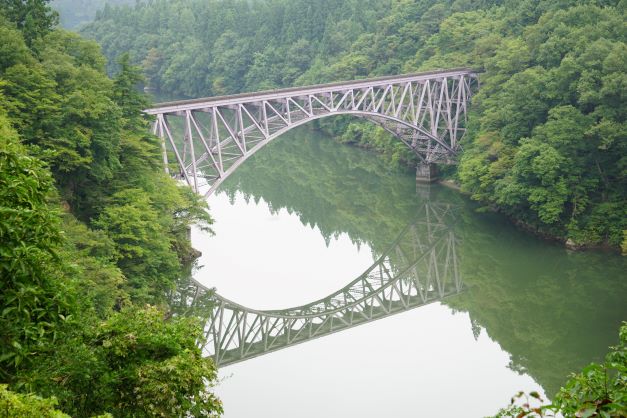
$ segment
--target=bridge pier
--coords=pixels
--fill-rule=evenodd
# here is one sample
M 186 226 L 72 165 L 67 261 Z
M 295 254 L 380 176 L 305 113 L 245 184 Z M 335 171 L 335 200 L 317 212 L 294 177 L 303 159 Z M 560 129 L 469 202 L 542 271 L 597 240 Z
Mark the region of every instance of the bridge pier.
M 438 180 L 438 174 L 436 165 L 432 163 L 418 163 L 416 170 L 416 184 L 430 184 Z

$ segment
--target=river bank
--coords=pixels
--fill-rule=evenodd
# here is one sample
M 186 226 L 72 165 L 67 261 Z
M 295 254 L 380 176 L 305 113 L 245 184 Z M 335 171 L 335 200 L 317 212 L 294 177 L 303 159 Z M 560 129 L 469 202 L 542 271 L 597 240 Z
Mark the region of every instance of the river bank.
M 509 221 L 519 229 L 547 242 L 558 243 L 569 250 L 578 251 L 594 250 L 615 253 L 621 253 L 621 247 L 613 246 L 608 243 L 597 244 L 589 243 L 575 243 L 572 239 L 562 236 L 554 235 L 535 226 L 513 217 L 509 216 L 498 207 L 493 205 L 483 206 L 483 208 L 502 215 L 506 217 Z M 464 191 L 458 183 L 450 179 L 440 179 L 437 183 L 443 186 L 456 191 L 470 198 L 470 193 Z M 624 251 L 621 255 L 627 255 Z

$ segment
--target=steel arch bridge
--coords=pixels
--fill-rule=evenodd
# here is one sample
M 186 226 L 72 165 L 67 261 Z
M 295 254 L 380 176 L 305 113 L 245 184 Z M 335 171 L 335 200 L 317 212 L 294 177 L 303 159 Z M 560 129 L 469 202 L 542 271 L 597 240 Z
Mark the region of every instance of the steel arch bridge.
M 197 193 L 209 195 L 250 156 L 284 132 L 313 120 L 336 115 L 353 115 L 376 123 L 399 139 L 419 157 L 423 170 L 435 163 L 454 164 L 465 129 L 468 104 L 477 79 L 476 73 L 469 69 L 463 68 L 336 83 L 165 103 L 146 109 L 145 113 L 157 116 L 152 131 L 161 138 L 164 165 L 169 173 L 169 152 L 174 155 L 176 168 L 171 174 L 186 181 Z
M 386 252 L 381 255 L 371 267 L 349 284 L 324 298 L 302 306 L 280 310 L 256 310 L 245 307 L 208 290 L 194 281 L 191 289 L 178 295 L 178 303 L 192 306 L 202 299 L 209 307 L 205 328 L 205 340 L 200 343 L 205 354 L 213 357 L 217 366 L 226 366 L 316 338 L 347 329 L 437 301 L 462 291 L 463 286 L 459 270 L 456 248 L 457 240 L 452 226 L 453 206 L 426 203 L 420 211 L 418 220 L 404 229 Z

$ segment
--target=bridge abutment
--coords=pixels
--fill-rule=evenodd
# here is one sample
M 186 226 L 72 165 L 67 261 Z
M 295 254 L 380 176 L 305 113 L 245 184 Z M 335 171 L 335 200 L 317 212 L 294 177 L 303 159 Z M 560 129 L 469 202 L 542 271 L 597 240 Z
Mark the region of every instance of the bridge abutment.
M 416 184 L 430 184 L 438 180 L 438 173 L 437 166 L 432 163 L 418 163 L 416 170 Z

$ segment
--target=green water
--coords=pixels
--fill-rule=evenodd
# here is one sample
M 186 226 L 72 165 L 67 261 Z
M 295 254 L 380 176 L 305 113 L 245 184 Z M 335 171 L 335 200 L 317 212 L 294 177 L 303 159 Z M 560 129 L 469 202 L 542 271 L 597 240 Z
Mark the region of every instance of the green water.
M 439 186 L 417 188 L 412 170 L 390 169 L 376 154 L 337 143 L 310 129 L 297 129 L 265 147 L 239 168 L 209 200 L 216 221 L 214 237 L 196 236 L 194 244 L 203 250 L 202 265 L 196 277 L 209 285 L 230 291 L 229 298 L 247 305 L 262 305 L 273 298 L 286 307 L 304 302 L 318 285 L 320 294 L 311 295 L 311 301 L 349 282 L 385 249 L 406 226 L 414 222 L 416 214 L 425 201 L 454 206 L 458 264 L 467 291 L 442 302 L 437 314 L 424 307 L 398 320 L 387 318 L 378 325 L 363 325 L 359 332 L 367 340 L 369 332 L 380 334 L 379 327 L 390 333 L 386 338 L 403 340 L 413 324 L 419 329 L 432 315 L 458 319 L 439 319 L 435 340 L 440 332 L 449 337 L 460 365 L 442 371 L 451 382 L 457 380 L 456 369 L 476 380 L 456 390 L 470 393 L 466 402 L 479 402 L 476 414 L 492 413 L 509 401 L 502 393 L 480 400 L 479 391 L 496 391 L 501 382 L 483 382 L 482 365 L 465 354 L 477 349 L 486 369 L 506 370 L 512 385 L 503 392 L 540 386 L 548 397 L 554 394 L 569 375 L 587 363 L 602 360 L 608 346 L 616 343 L 620 322 L 627 319 L 626 258 L 605 252 L 572 252 L 519 231 L 498 214 L 477 212 L 477 205 L 455 191 Z M 252 410 L 241 409 L 250 394 L 249 381 L 257 379 L 271 385 L 273 371 L 292 368 L 295 362 L 317 361 L 293 347 L 233 367 L 232 378 L 224 381 L 222 392 L 228 416 L 244 416 Z M 320 350 L 331 348 L 343 360 L 320 360 L 314 373 L 324 373 L 324 368 L 341 368 L 348 357 L 368 344 L 328 337 L 315 341 Z M 394 393 L 410 383 L 402 380 L 386 384 L 382 399 L 395 399 Z M 450 353 L 443 349 L 440 359 L 437 348 L 429 361 L 442 365 L 450 362 Z M 294 416 L 288 402 L 283 410 L 279 401 L 271 416 Z M 297 251 L 317 236 L 325 244 L 316 249 Z M 300 279 L 297 272 L 308 270 L 321 279 Z M 313 407 L 311 416 L 329 416 L 329 410 Z M 416 394 L 430 383 L 411 380 Z M 294 299 L 276 296 L 293 285 Z M 443 387 L 441 398 L 434 400 L 434 405 L 452 399 Z M 437 414 L 416 408 L 427 416 L 452 416 L 441 410 Z M 281 271 L 293 272 L 280 283 L 274 281 Z M 341 274 L 329 283 L 322 278 L 341 270 Z M 245 266 L 250 260 L 250 272 L 238 272 L 236 266 Z M 301 388 L 316 377 L 302 376 Z M 328 400 L 342 412 L 343 401 Z M 354 399 L 369 395 L 354 389 Z M 419 342 L 410 352 L 420 356 Z M 241 249 L 243 257 L 219 255 L 236 253 Z M 474 360 L 473 370 L 460 370 Z M 358 386 L 359 381 L 346 380 L 346 385 Z M 384 369 L 386 365 L 375 362 L 372 367 Z M 389 416 L 403 416 L 404 408 Z M 364 409 L 360 416 L 368 416 L 369 409 Z M 281 396 L 268 394 L 270 400 Z M 412 378 L 424 372 L 416 370 Z

